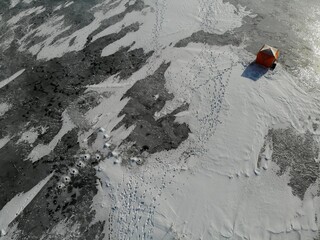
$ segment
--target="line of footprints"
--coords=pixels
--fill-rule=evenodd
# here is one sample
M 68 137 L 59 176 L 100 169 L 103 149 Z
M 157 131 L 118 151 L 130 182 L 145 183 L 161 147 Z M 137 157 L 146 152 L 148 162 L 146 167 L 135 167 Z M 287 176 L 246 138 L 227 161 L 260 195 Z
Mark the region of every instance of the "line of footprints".
M 71 177 L 74 177 L 78 175 L 80 170 L 82 169 L 86 166 L 88 161 L 93 160 L 99 161 L 104 157 L 109 159 L 112 158 L 115 165 L 117 164 L 121 164 L 122 162 L 122 158 L 121 154 L 114 150 L 114 148 L 110 140 L 110 136 L 107 134 L 105 129 L 101 127 L 98 131 L 101 137 L 101 133 L 104 140 L 103 148 L 105 153 L 105 155 L 97 153 L 93 155 L 88 154 L 90 153 L 81 154 L 74 157 L 77 159 L 74 167 L 69 167 L 68 174 L 62 175 L 59 182 L 57 184 L 57 188 L 61 190 L 71 183 Z M 135 164 L 140 165 L 143 163 L 143 159 L 136 157 L 130 157 L 129 159 L 131 164 Z

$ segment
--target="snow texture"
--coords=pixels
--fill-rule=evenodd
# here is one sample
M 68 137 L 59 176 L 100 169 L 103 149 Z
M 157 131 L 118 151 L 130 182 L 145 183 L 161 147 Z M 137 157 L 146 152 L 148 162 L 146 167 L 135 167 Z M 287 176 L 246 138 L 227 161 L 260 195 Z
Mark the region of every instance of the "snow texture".
M 224 44 L 217 46 L 204 43 L 190 43 L 183 47 L 175 48 L 174 44 L 198 31 L 222 35 L 241 26 L 245 17 L 251 17 L 251 11 L 222 0 L 164 0 L 154 1 L 148 0 L 143 11 L 131 11 L 121 20 L 93 36 L 92 43 L 104 36 L 119 32 L 125 27 L 137 22 L 140 28 L 103 48 L 102 56 L 108 56 L 127 46 L 130 50 L 142 48 L 145 52 L 154 51 L 146 65 L 125 80 L 116 75 L 107 78 L 99 84 L 87 86 L 87 92 L 94 91 L 100 94 L 109 93 L 98 104 L 87 111 L 82 119 L 90 128 L 78 132 L 79 147 L 88 154 L 98 153 L 102 160 L 96 167 L 98 193 L 94 198 L 92 209 L 96 211 L 95 222 L 105 221 L 105 239 L 238 239 L 268 240 L 273 239 L 312 239 L 317 237 L 320 226 L 317 219 L 320 215 L 320 197 L 315 193 L 317 189 L 314 184 L 305 191 L 304 198 L 293 196 L 289 174 L 277 175 L 280 166 L 272 161 L 273 150 L 271 142 L 265 142 L 269 129 L 287 127 L 303 133 L 312 129 L 310 118 L 320 118 L 319 97 L 316 92 L 306 92 L 280 62 L 274 72 L 266 71 L 257 78 L 257 69 L 247 68 L 255 57 L 241 45 L 235 46 Z M 118 115 L 131 99 L 122 97 L 136 82 L 153 74 L 164 63 L 171 63 L 164 75 L 168 92 L 174 96 L 161 110 L 155 113 L 156 120 L 172 112 L 183 104 L 188 104 L 188 109 L 175 115 L 175 122 L 186 123 L 190 129 L 189 137 L 175 149 L 142 156 L 126 156 L 124 150 L 135 143 L 122 144 L 133 131 L 136 126 L 114 128 L 126 117 Z M 26 39 L 21 40 L 20 50 L 27 50 L 39 60 L 47 60 L 62 56 L 67 53 L 83 49 L 92 33 L 100 27 L 103 21 L 124 11 L 126 1 L 121 1 L 112 11 L 112 15 L 98 7 L 90 24 L 56 41 L 55 37 L 71 28 L 65 25 L 63 16 L 54 15 L 47 21 L 28 35 L 43 36 L 45 40 L 29 48 Z M 48 180 L 49 176 L 28 193 L 17 195 L 0 211 L 0 229 L 6 229 L 10 223 L 32 199 Z M 63 125 L 59 132 L 48 145 L 39 144 L 30 152 L 29 159 L 34 162 L 49 154 L 66 133 L 76 127 L 66 110 L 63 114 Z M 34 142 L 37 136 L 30 130 L 22 134 L 20 141 Z M 13 25 L 32 12 L 42 11 L 32 9 L 14 16 L 11 20 Z M 53 232 L 67 234 L 66 222 L 60 221 Z M 0 82 L 0 89 L 22 74 L 23 70 Z M 57 12 L 76 3 L 69 2 L 54 8 Z M 0 140 L 0 149 L 10 140 L 8 136 Z M 91 145 L 87 142 L 95 132 L 97 136 Z M 11 6 L 19 3 L 13 0 Z M 69 231 L 77 231 L 76 226 Z M 156 93 L 154 100 L 160 98 Z M 106 1 L 108 8 L 111 1 Z M 71 173 L 77 168 L 70 168 Z M 81 172 L 74 173 L 81 177 Z

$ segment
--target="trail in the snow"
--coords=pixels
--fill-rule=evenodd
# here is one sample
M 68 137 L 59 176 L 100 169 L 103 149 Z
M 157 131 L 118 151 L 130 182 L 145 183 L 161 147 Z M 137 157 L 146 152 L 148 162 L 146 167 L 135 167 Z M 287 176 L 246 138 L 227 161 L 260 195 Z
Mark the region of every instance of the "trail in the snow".
M 110 216 L 110 224 L 109 228 L 113 229 L 109 239 L 137 239 L 142 240 L 153 239 L 155 230 L 154 221 L 155 211 L 160 204 L 159 199 L 167 185 L 171 183 L 178 171 L 163 163 L 159 160 L 157 171 L 157 175 L 161 179 L 155 179 L 152 173 L 148 166 L 144 166 L 137 170 L 130 169 L 123 172 L 124 176 L 122 182 L 111 188 L 113 202 L 112 213 Z M 211 96 L 208 100 L 210 108 L 204 115 L 198 112 L 195 115 L 201 126 L 202 131 L 197 137 L 196 142 L 191 142 L 190 147 L 194 145 L 195 147 L 188 149 L 202 155 L 205 151 L 205 143 L 214 135 L 215 129 L 219 122 L 219 116 L 223 103 L 224 96 L 230 77 L 230 70 L 236 63 L 224 65 L 220 60 L 224 52 L 219 53 L 218 55 L 214 54 L 213 49 L 208 45 L 202 45 L 199 54 L 192 59 L 187 66 L 188 72 L 185 73 L 186 89 L 192 96 L 204 91 L 206 96 Z M 155 15 L 156 19 L 153 31 L 152 44 L 155 52 L 149 60 L 149 67 L 147 70 L 147 75 L 152 74 L 152 66 L 154 62 L 161 54 L 163 47 L 158 40 L 161 33 L 162 26 L 166 9 L 166 0 L 156 3 Z M 198 15 L 202 20 L 201 24 L 204 26 L 209 24 L 209 20 L 210 10 L 213 4 L 211 1 L 201 1 L 201 10 Z M 204 80 L 201 75 L 205 69 L 210 75 Z
M 123 177 L 123 181 L 116 186 L 112 186 L 112 197 L 113 203 L 112 210 L 112 214 L 110 214 L 110 229 L 113 229 L 110 233 L 109 239 L 115 238 L 120 240 L 125 239 L 139 239 L 143 240 L 152 239 L 153 233 L 153 218 L 157 203 L 158 196 L 160 196 L 163 189 L 166 173 L 165 171 L 163 177 L 162 177 L 160 186 L 154 186 L 152 176 L 147 176 L 146 174 L 148 170 L 143 170 L 142 173 L 137 173 L 142 177 L 138 178 L 132 172 L 132 168 L 128 171 L 123 172 L 127 177 Z M 155 23 L 152 32 L 152 42 L 150 43 L 154 52 L 149 59 L 149 66 L 146 71 L 147 77 L 153 73 L 156 59 L 160 57 L 163 47 L 159 40 L 164 20 L 164 15 L 167 8 L 167 0 L 164 0 L 155 2 Z

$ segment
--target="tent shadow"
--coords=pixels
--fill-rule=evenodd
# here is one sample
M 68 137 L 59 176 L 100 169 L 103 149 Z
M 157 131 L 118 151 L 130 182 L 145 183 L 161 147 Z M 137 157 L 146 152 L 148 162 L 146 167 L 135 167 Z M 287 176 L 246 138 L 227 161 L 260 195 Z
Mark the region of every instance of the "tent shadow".
M 268 72 L 268 68 L 266 68 L 254 62 L 253 62 L 249 64 L 244 71 L 241 76 L 247 78 L 251 80 L 256 81 L 258 80 Z

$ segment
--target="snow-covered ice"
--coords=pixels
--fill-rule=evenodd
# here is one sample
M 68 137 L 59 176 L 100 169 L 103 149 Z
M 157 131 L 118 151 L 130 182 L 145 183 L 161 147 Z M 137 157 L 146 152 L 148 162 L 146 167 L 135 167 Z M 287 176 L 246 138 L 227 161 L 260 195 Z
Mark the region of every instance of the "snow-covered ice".
M 231 45 L 221 43 L 218 47 L 204 42 L 191 42 L 183 47 L 175 47 L 176 43 L 199 31 L 221 36 L 242 26 L 244 18 L 254 18 L 254 14 L 250 9 L 221 0 L 161 0 L 157 1 L 145 0 L 145 9 L 127 13 L 123 19 L 93 36 L 92 43 L 105 36 L 120 32 L 123 28 L 137 22 L 140 27 L 135 31 L 129 32 L 103 49 L 102 56 L 110 56 L 126 46 L 132 50 L 142 48 L 145 52 L 154 51 L 143 67 L 124 80 L 118 75 L 109 76 L 98 84 L 86 86 L 86 93 L 92 91 L 101 95 L 101 101 L 82 115 L 89 128 L 78 131 L 78 143 L 83 154 L 76 156 L 75 167 L 68 166 L 67 173 L 59 178 L 57 187 L 63 190 L 70 182 L 72 177 L 79 175 L 90 165 L 90 161 L 100 161 L 97 167 L 97 193 L 91 206 L 96 212 L 95 221 L 105 221 L 105 239 L 253 239 L 258 240 L 281 239 L 311 239 L 316 237 L 320 228 L 317 218 L 320 214 L 320 198 L 316 193 L 318 181 L 308 188 L 303 199 L 294 195 L 289 184 L 291 175 L 287 172 L 282 175 L 277 174 L 280 168 L 272 159 L 273 152 L 272 145 L 266 137 L 270 128 L 289 127 L 301 133 L 313 130 L 311 116 L 316 119 L 320 116 L 320 103 L 317 91 L 309 92 L 279 63 L 274 71 L 269 71 L 254 81 L 242 75 L 255 56 L 247 51 L 245 44 Z M 138 81 L 152 75 L 163 63 L 171 63 L 164 75 L 166 81 L 165 88 L 173 97 L 152 117 L 157 121 L 183 105 L 188 105 L 187 109 L 174 115 L 176 123 L 186 123 L 190 129 L 188 137 L 176 149 L 137 156 L 124 156 L 125 145 L 123 141 L 135 130 L 135 125 L 113 129 L 126 117 L 120 114 L 131 99 L 122 97 Z M 64 15 L 57 15 L 65 8 L 72 8 L 77 2 L 70 1 L 56 6 L 49 20 L 27 34 L 20 41 L 20 51 L 28 51 L 42 61 L 58 58 L 69 52 L 76 52 L 83 49 L 92 33 L 100 27 L 103 21 L 125 11 L 127 1 L 106 1 L 89 10 L 94 14 L 91 23 L 55 41 L 56 37 L 63 33 L 68 33 L 72 26 L 66 25 Z M 0 211 L 0 229 L 6 230 L 14 218 L 14 205 L 19 206 L 19 214 L 48 180 L 48 178 L 27 193 L 17 195 Z M 48 145 L 39 144 L 33 148 L 28 158 L 34 162 L 51 153 L 65 134 L 77 127 L 66 109 L 62 115 L 64 124 Z M 24 17 L 44 11 L 44 6 L 23 11 L 12 17 L 8 23 L 13 29 Z M 22 133 L 17 143 L 26 142 L 33 144 L 38 136 L 36 129 L 29 129 Z M 23 70 L 0 82 L 1 89 L 22 74 Z M 33 34 L 45 40 L 31 46 L 26 39 Z M 53 231 L 66 232 L 65 222 L 59 222 Z M 0 148 L 4 147 L 12 138 L 8 136 L 0 139 Z M 0 107 L 0 117 L 11 107 L 2 103 Z M 88 139 L 96 134 L 96 138 L 89 147 Z M 103 6 L 111 7 L 117 5 L 110 11 L 103 10 Z M 155 94 L 154 100 L 159 100 L 162 94 Z M 13 0 L 11 6 L 16 6 L 20 1 Z M 130 0 L 129 7 L 136 2 Z M 313 36 L 314 43 L 319 41 Z
M 271 149 L 267 147 L 265 154 L 269 167 L 264 171 L 256 169 L 257 160 L 264 142 L 264 137 L 270 128 L 280 125 L 292 126 L 300 131 L 305 129 L 300 120 L 314 114 L 318 114 L 319 104 L 313 97 L 298 87 L 288 73 L 279 65 L 275 72 L 267 74 L 256 82 L 240 75 L 244 70 L 243 59 L 248 62 L 254 57 L 240 47 L 211 47 L 201 44 L 189 44 L 185 49 L 163 51 L 162 58 L 173 61 L 166 74 L 167 88 L 174 93 L 176 99 L 167 103 L 163 111 L 174 109 L 175 101 L 183 97 L 190 105 L 188 112 L 177 116 L 177 121 L 188 123 L 191 129 L 190 137 L 177 149 L 152 155 L 147 164 L 139 169 L 128 171 L 106 160 L 100 166 L 113 187 L 118 189 L 112 192 L 116 198 L 115 205 L 118 206 L 119 221 L 114 222 L 118 238 L 139 238 L 139 234 L 147 233 L 147 239 L 152 236 L 156 239 L 179 237 L 190 239 L 209 239 L 213 236 L 235 239 L 268 239 L 272 236 L 277 235 L 284 239 L 293 239 L 290 231 L 300 231 L 302 223 L 306 232 L 316 228 L 315 215 L 318 210 L 315 204 L 309 204 L 306 214 L 301 215 L 302 204 L 300 199 L 292 195 L 292 191 L 288 184 L 288 176 L 278 177 L 275 173 L 278 167 L 270 161 Z M 129 199 L 120 197 L 123 193 L 135 195 Z M 145 207 L 141 214 L 137 209 L 141 208 L 140 201 L 144 201 Z M 192 155 L 184 160 L 184 154 L 193 151 Z M 148 177 L 148 181 L 139 179 L 139 176 Z M 127 184 L 135 183 L 135 187 L 128 188 Z M 221 79 L 220 85 L 215 86 L 217 79 Z M 161 159 L 162 164 L 158 163 L 156 159 Z M 144 220 L 139 222 L 139 215 Z M 314 202 L 317 198 L 308 200 Z M 288 225 L 293 227 L 288 231 Z M 124 216 L 127 220 L 121 221 Z

